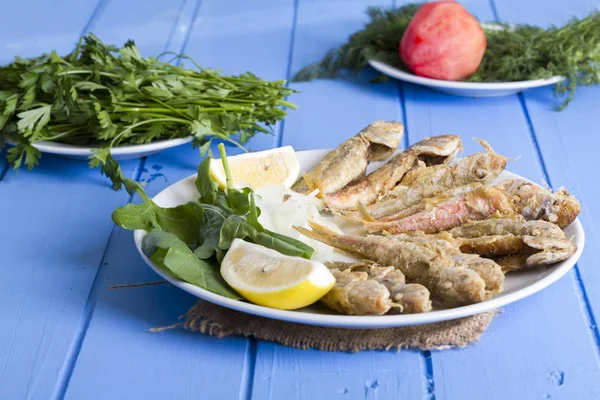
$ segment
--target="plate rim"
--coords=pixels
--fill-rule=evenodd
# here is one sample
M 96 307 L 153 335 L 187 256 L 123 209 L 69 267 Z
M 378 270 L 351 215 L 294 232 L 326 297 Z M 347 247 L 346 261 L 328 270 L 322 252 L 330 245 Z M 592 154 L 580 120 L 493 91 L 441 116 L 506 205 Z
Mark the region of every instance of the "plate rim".
M 469 90 L 490 91 L 509 90 L 526 89 L 554 84 L 559 82 L 565 78 L 562 76 L 554 76 L 550 78 L 520 81 L 502 82 L 470 82 L 448 81 L 418 76 L 408 72 L 399 69 L 393 66 L 378 60 L 372 59 L 368 60 L 369 65 L 378 71 L 388 76 L 405 81 L 428 86 L 459 90 Z
M 497 309 L 530 296 L 549 286 L 567 274 L 578 261 L 583 251 L 585 243 L 585 232 L 578 217 L 572 224 L 578 233 L 574 238 L 577 249 L 576 253 L 556 266 L 545 267 L 556 269 L 541 279 L 525 287 L 502 296 L 471 305 L 416 314 L 408 314 L 373 316 L 354 316 L 331 314 L 308 313 L 291 310 L 280 310 L 253 304 L 248 302 L 230 299 L 201 288 L 179 279 L 155 264 L 142 252 L 141 243 L 147 232 L 143 230 L 134 230 L 133 236 L 136 249 L 148 266 L 163 278 L 175 286 L 201 299 L 220 306 L 262 317 L 309 325 L 349 329 L 365 329 L 386 328 L 426 324 L 466 317 Z M 188 180 L 193 181 L 198 174 L 194 173 L 170 185 L 151 198 L 155 199 L 162 195 L 176 185 Z M 538 184 L 511 171 L 505 171 L 516 179 L 523 179 Z M 329 150 L 310 150 L 296 151 L 296 153 L 315 153 Z
M 188 143 L 193 140 L 194 136 L 188 136 L 183 138 L 178 138 L 166 139 L 155 141 L 149 143 L 132 145 L 118 146 L 111 148 L 111 154 L 114 156 L 128 155 L 162 150 Z M 35 143 L 32 146 L 44 153 L 64 155 L 75 156 L 88 156 L 92 154 L 91 150 L 96 147 L 84 146 L 80 146 L 43 140 Z M 6 143 L 13 145 L 17 145 L 14 141 L 6 138 Z

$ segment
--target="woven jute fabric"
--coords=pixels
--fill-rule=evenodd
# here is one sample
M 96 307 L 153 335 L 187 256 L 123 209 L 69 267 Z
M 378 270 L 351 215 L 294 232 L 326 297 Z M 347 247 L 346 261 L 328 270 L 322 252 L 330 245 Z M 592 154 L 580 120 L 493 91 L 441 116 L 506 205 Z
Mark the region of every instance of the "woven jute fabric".
M 305 325 L 260 317 L 221 307 L 214 304 L 199 300 L 183 317 L 182 325 L 190 331 L 199 332 L 220 338 L 237 335 L 275 342 L 288 346 L 301 349 L 315 348 L 319 350 L 353 352 L 364 350 L 396 350 L 407 349 L 436 350 L 467 346 L 476 342 L 488 327 L 499 311 L 492 311 L 469 317 L 430 324 L 395 328 L 375 329 L 343 329 Z

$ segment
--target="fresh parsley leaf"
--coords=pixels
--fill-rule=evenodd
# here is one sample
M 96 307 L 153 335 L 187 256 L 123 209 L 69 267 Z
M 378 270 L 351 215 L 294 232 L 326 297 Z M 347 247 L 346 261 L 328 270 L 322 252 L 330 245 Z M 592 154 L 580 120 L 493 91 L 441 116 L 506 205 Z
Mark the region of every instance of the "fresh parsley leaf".
M 7 154 L 7 160 L 12 164 L 14 169 L 16 170 L 24 163 L 30 171 L 34 166 L 38 165 L 38 161 L 40 156 L 40 151 L 34 147 L 28 144 L 20 144 L 16 146 L 8 149 Z
M 19 131 L 20 132 L 25 134 L 25 136 L 29 136 L 33 131 L 39 130 L 43 127 L 49 122 L 51 114 L 52 106 L 48 104 L 44 104 L 36 108 L 18 113 L 17 115 L 20 119 L 17 124 Z

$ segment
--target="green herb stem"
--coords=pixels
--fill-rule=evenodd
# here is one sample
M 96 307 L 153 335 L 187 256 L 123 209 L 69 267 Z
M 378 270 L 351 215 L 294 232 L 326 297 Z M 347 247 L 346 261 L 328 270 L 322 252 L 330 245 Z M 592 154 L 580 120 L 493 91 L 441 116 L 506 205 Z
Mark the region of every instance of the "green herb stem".
M 224 144 L 221 142 L 218 146 L 218 148 L 225 174 L 226 178 L 226 185 L 228 189 L 232 189 L 234 188 L 232 180 L 232 177 L 228 162 Z

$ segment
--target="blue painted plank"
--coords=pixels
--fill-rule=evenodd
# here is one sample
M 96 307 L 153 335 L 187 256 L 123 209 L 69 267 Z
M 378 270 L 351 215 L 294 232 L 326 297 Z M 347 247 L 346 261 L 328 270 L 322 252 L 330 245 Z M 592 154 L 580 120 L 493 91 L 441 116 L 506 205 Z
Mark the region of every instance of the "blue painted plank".
M 396 120 L 402 119 L 397 88 L 394 82 L 374 85 L 368 82 L 375 74 L 365 73 L 358 80 L 317 80 L 310 82 L 294 82 L 290 86 L 300 92 L 292 98 L 298 106 L 298 110 L 287 117 L 282 144 L 294 146 L 297 150 L 333 148 L 375 120 L 380 119 Z M 365 10 L 370 5 L 388 6 L 392 2 L 383 0 L 378 2 L 366 1 L 345 2 L 335 1 L 300 1 L 294 51 L 292 58 L 292 75 L 308 64 L 319 61 L 328 50 L 346 41 L 348 35 L 360 29 L 366 20 Z
M 590 383 L 600 375 L 585 321 L 570 279 L 566 277 L 542 292 L 507 307 L 482 338 L 480 343 L 468 349 L 446 352 L 434 352 L 432 359 L 436 398 L 462 398 L 468 395 L 474 398 L 535 398 L 550 394 L 554 398 L 558 396 L 579 396 L 584 386 L 591 391 L 600 390 L 600 385 Z M 517 98 L 477 99 L 455 98 L 411 85 L 406 86 L 407 123 L 410 141 L 415 142 L 426 136 L 452 132 L 465 138 L 465 155 L 480 150 L 477 144 L 467 139 L 471 137 L 487 139 L 497 151 L 512 157 L 521 156 L 519 160 L 509 163 L 508 169 L 538 181 L 542 180 L 543 174 L 538 162 L 535 147 L 529 137 L 527 125 Z M 559 387 L 551 378 L 556 370 L 572 378 Z M 562 345 L 567 335 L 570 339 L 568 348 Z
M 55 48 L 59 54 L 65 54 L 71 51 L 77 42 L 78 37 L 91 18 L 99 2 L 92 0 L 79 1 L 65 0 L 53 2 L 47 1 L 25 0 L 4 2 L 2 12 L 0 16 L 0 64 L 8 63 L 17 55 L 24 57 L 38 56 Z
M 244 0 L 231 0 L 225 3 L 216 1 L 203 1 L 199 16 L 195 21 L 186 51 L 202 66 L 222 70 L 223 73 L 237 75 L 249 71 L 266 80 L 276 80 L 287 79 L 287 75 L 294 9 L 292 0 L 279 1 L 263 0 L 248 2 Z M 250 150 L 259 150 L 273 147 L 277 143 L 274 136 L 259 135 L 248 145 Z M 274 128 L 274 133 L 278 132 L 282 127 L 278 123 Z M 289 100 L 296 102 L 296 95 Z M 289 111 L 294 115 L 300 111 Z
M 595 398 L 600 390 L 598 361 L 594 354 L 594 347 L 578 297 L 573 288 L 573 282 L 568 276 L 544 291 L 507 307 L 482 338 L 480 343 L 470 348 L 445 352 L 433 352 L 431 362 L 436 398 L 479 398 L 502 399 L 559 398 Z M 543 181 L 545 177 L 537 157 L 537 149 L 530 136 L 526 119 L 517 96 L 492 99 L 458 98 L 436 93 L 427 89 L 405 84 L 407 121 L 410 141 L 414 142 L 426 136 L 444 133 L 456 133 L 466 139 L 473 136 L 488 140 L 497 151 L 511 157 L 522 156 L 509 164 L 508 169 L 538 181 Z M 483 2 L 462 2 L 473 13 L 483 20 L 493 20 L 491 9 Z M 478 150 L 477 144 L 468 140 L 465 145 L 465 154 Z M 563 346 L 568 336 L 569 346 Z
M 230 338 L 221 340 L 206 336 L 188 333 L 180 329 L 154 334 L 146 333 L 147 328 L 171 324 L 196 301 L 194 297 L 174 287 L 159 286 L 124 290 L 107 290 L 108 285 L 154 281 L 160 279 L 140 258 L 135 249 L 130 232 L 116 228 L 107 248 L 104 269 L 95 287 L 97 299 L 86 335 L 66 394 L 66 398 L 112 398 L 116 397 L 181 398 L 199 397 L 220 399 L 236 397 L 245 390 L 254 362 L 248 339 Z M 204 65 L 221 68 L 230 73 L 239 73 L 248 70 L 268 79 L 282 79 L 287 71 L 293 8 L 293 2 L 264 2 L 249 4 L 242 2 L 227 5 L 235 10 L 232 17 L 237 23 L 237 34 L 215 37 L 215 27 L 230 24 L 222 2 L 204 0 L 200 6 L 184 51 Z M 187 145 L 151 156 L 144 162 L 140 180 L 147 181 L 146 189 L 149 194 L 154 195 L 171 184 L 195 172 L 200 160 L 199 151 Z M 273 147 L 273 136 L 260 135 L 250 141 L 247 146 L 256 150 Z M 223 55 L 231 49 L 244 52 L 248 55 L 259 54 L 261 59 L 251 64 Z M 287 22 L 276 27 L 270 27 L 269 35 L 263 35 L 255 26 L 268 18 Z M 105 368 L 102 381 L 97 379 L 98 366 Z M 236 147 L 227 146 L 228 155 L 240 152 Z M 251 15 L 255 23 L 242 23 L 246 15 Z M 132 382 L 130 371 L 136 371 L 136 380 Z M 218 40 L 218 46 L 213 47 L 214 40 Z M 205 30 L 205 23 L 212 28 Z
M 61 385 L 70 371 L 70 364 L 85 327 L 86 304 L 113 226 L 109 213 L 127 199 L 125 192 L 113 192 L 98 170 L 89 170 L 86 161 L 78 161 L 55 156 L 44 155 L 39 167 L 30 172 L 24 170 L 17 176 L 9 171 L 0 186 L 0 206 L 4 212 L 0 241 L 3 251 L 2 268 L 0 272 L 0 306 L 4 310 L 0 325 L 0 347 L 3 351 L 0 361 L 0 398 L 50 398 L 61 394 Z M 38 22 L 33 24 L 10 24 L 14 31 L 2 39 L 38 43 L 24 55 L 33 55 L 54 47 L 68 51 L 84 27 L 94 25 L 90 18 L 95 8 L 95 2 L 62 2 L 55 4 L 21 2 L 9 13 L 3 13 L 3 17 L 15 20 Z M 138 162 L 130 161 L 122 164 L 126 175 L 134 175 Z M 26 11 L 30 18 L 21 18 L 20 13 Z M 82 12 L 82 4 L 87 4 L 87 13 Z M 142 52 L 146 53 L 146 46 L 141 46 Z
M 421 397 L 423 385 L 420 353 L 411 351 L 395 352 L 368 351 L 355 354 L 297 350 L 266 342 L 258 342 L 252 395 L 253 399 L 388 398 L 402 398 L 411 399 Z M 316 81 L 305 83 L 293 83 L 292 87 L 299 89 L 301 93 L 294 96 L 293 101 L 299 105 L 298 111 L 290 114 L 286 120 L 282 141 L 284 145 L 292 145 L 297 149 L 332 148 L 376 119 L 402 120 L 397 88 L 394 82 L 378 85 L 370 85 L 365 78 L 359 82 L 351 81 Z M 302 66 L 319 60 L 328 49 L 343 42 L 350 33 L 360 28 L 365 16 L 363 11 L 373 2 L 361 1 L 348 2 L 330 1 L 300 1 L 294 46 L 292 73 L 297 72 Z
M 580 216 L 586 232 L 586 248 L 573 275 L 575 289 L 578 293 L 590 327 L 590 334 L 594 337 L 596 354 L 600 355 L 600 335 L 596 321 L 600 315 L 600 275 L 597 266 L 600 261 L 600 237 L 596 226 L 600 213 L 597 198 L 600 192 L 596 184 L 597 178 L 593 168 L 593 160 L 596 156 L 593 150 L 600 142 L 596 132 L 600 118 L 597 113 L 597 106 L 600 102 L 600 86 L 581 88 L 577 90 L 575 99 L 567 108 L 560 112 L 554 112 L 549 108 L 557 102 L 550 88 L 544 88 L 524 93 L 525 106 L 533 125 L 533 133 L 538 144 L 550 183 L 555 187 L 564 186 L 582 202 L 582 212 Z M 565 23 L 568 15 L 573 14 L 581 18 L 597 7 L 597 1 L 581 0 L 562 8 L 563 14 L 555 12 L 556 6 L 533 13 L 531 8 L 524 11 L 530 16 L 533 23 L 542 24 L 549 22 L 559 25 Z M 501 18 L 513 16 L 508 8 L 511 4 L 500 1 L 497 6 Z M 537 1 L 532 1 L 530 7 L 542 5 Z
M 421 378 L 422 373 L 418 353 L 406 350 L 401 352 L 365 351 L 357 354 L 293 349 L 271 343 L 259 342 L 253 387 L 253 399 L 385 399 L 416 399 L 422 396 Z

